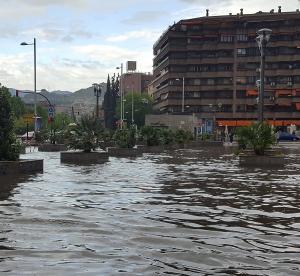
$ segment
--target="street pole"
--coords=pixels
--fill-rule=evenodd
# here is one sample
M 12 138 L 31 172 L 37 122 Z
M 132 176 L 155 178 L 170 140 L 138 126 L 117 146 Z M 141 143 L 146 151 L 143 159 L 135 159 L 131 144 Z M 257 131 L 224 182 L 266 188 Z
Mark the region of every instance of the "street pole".
M 131 113 L 132 117 L 132 126 L 134 123 L 134 99 L 133 94 L 133 90 L 132 88 L 132 93 L 131 98 L 132 104 L 131 109 L 132 107 L 132 115 Z
M 269 29 L 263 28 L 265 29 L 261 29 L 257 32 L 258 36 L 257 35 L 256 40 L 258 44 L 260 52 L 260 80 L 260 85 L 258 111 L 258 120 L 261 124 L 264 120 L 264 86 L 265 66 L 265 52 L 266 46 L 270 38 L 272 31 L 273 30 Z
M 264 84 L 265 58 L 265 43 L 263 40 L 261 43 L 261 57 L 260 76 L 260 84 L 259 103 L 259 121 L 261 124 L 264 120 Z
M 121 129 L 123 129 L 124 113 L 124 99 L 123 90 L 123 86 L 122 82 L 123 82 L 122 78 L 123 74 L 123 63 L 121 63 L 121 69 L 120 84 L 120 94 L 121 104 L 120 102 L 121 106 L 120 105 L 121 109 Z
M 185 103 L 185 77 L 183 77 L 183 81 L 182 94 L 182 113 L 184 113 L 185 109 L 184 107 Z
M 34 137 L 36 137 L 37 127 L 37 93 L 36 76 L 36 38 L 34 38 Z

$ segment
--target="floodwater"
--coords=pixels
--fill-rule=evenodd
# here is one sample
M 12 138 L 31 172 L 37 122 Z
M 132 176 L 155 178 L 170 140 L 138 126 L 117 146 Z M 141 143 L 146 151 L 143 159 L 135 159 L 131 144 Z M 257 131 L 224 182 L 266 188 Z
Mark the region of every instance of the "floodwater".
M 176 275 L 300 275 L 300 151 L 290 151 L 285 169 L 273 170 L 249 169 L 240 168 L 234 154 L 218 149 L 204 149 L 202 150 L 180 150 L 159 155 L 148 154 L 136 159 L 122 159 L 112 158 L 105 164 L 90 166 L 60 165 L 59 153 L 43 153 L 35 152 L 26 154 L 26 158 L 44 158 L 44 173 L 22 178 L 0 178 L 0 275 Z

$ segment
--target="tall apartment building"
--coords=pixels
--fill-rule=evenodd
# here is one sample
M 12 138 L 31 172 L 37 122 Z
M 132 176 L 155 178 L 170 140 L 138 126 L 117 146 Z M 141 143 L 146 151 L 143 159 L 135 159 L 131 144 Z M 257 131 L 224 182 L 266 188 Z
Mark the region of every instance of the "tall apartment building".
M 235 126 L 244 125 L 258 118 L 257 104 L 258 90 L 255 82 L 259 79 L 260 53 L 256 40 L 258 30 L 264 28 L 272 29 L 272 34 L 266 50 L 265 91 L 265 118 L 273 121 L 276 126 L 293 124 L 300 125 L 300 12 L 282 12 L 280 6 L 278 11 L 260 12 L 253 14 L 244 14 L 242 9 L 238 15 L 214 16 L 207 16 L 193 19 L 183 20 L 169 27 L 154 45 L 154 52 L 152 92 L 155 103 L 154 108 L 161 113 L 176 114 L 194 114 L 199 118 L 205 120 L 215 120 L 215 124 L 222 125 Z

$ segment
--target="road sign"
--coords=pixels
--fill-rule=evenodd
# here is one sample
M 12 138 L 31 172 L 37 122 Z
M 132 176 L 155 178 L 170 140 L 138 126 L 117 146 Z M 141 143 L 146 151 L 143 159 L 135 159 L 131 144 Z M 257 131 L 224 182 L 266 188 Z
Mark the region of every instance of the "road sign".
M 53 119 L 54 117 L 54 115 L 55 111 L 53 106 L 49 106 L 48 109 L 48 118 L 49 118 Z
M 24 121 L 26 121 L 28 123 L 33 123 L 34 121 L 34 114 L 24 114 L 22 117 Z

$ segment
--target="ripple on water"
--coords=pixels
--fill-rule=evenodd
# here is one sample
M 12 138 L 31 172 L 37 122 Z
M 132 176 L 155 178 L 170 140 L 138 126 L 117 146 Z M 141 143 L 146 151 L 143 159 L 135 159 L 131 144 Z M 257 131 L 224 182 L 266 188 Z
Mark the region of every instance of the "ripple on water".
M 72 275 L 79 272 L 94 275 L 113 275 L 121 273 L 127 275 L 299 275 L 300 259 L 299 191 L 300 179 L 299 155 L 296 151 L 290 154 L 287 166 L 282 170 L 243 169 L 239 167 L 235 156 L 227 152 L 213 149 L 177 151 L 157 155 L 147 154 L 138 159 L 112 158 L 105 164 L 90 166 L 76 166 L 60 164 L 58 153 L 31 152 L 26 157 L 45 158 L 45 169 L 43 174 L 22 178 L 0 178 L 0 218 L 2 223 L 0 230 L 0 272 L 15 275 L 25 273 L 43 275 Z

